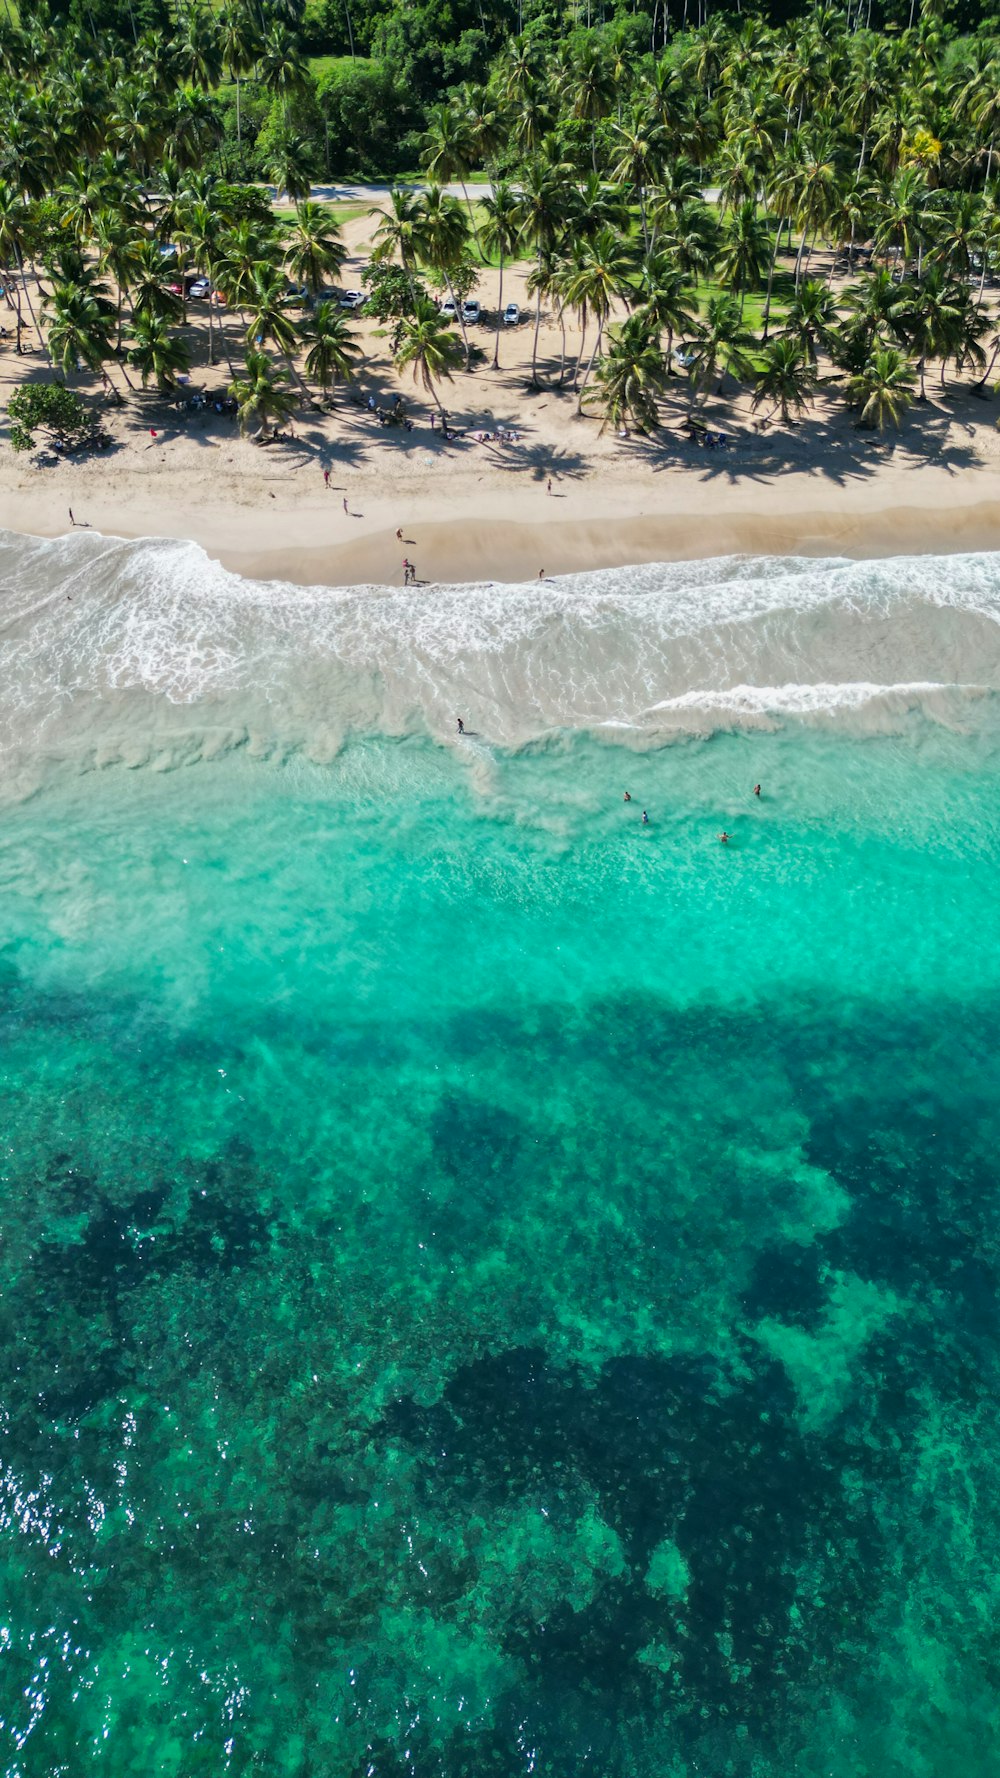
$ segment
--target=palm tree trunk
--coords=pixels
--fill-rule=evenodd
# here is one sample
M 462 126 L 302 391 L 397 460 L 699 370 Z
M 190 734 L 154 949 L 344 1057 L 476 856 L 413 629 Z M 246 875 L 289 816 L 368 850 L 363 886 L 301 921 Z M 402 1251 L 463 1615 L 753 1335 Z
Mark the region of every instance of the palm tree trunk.
M 981 379 L 973 385 L 974 390 L 982 392 L 991 374 L 997 358 L 1000 353 L 1000 335 L 995 341 L 989 363 Z
M 467 371 L 471 368 L 471 350 L 461 306 L 456 300 L 448 269 L 442 266 L 451 302 L 454 307 L 459 323 L 464 345 Z
M 228 338 L 224 330 L 222 312 L 218 311 L 217 322 L 220 342 L 226 359 L 231 378 L 234 382 L 236 375 L 229 348 Z
M 588 314 L 585 306 L 581 313 L 581 335 L 580 346 L 576 361 L 572 385 L 574 390 L 578 389 L 580 368 L 582 364 L 586 341 L 588 324 Z
M 469 197 L 465 180 L 463 177 L 461 183 L 464 197 L 477 249 L 481 260 L 486 263 L 474 214 L 474 209 Z
M 46 351 L 46 346 L 32 302 L 27 280 L 26 267 L 21 257 L 19 249 L 15 247 L 15 251 L 19 266 L 24 293 L 41 350 Z
M 763 315 L 763 328 L 762 339 L 763 343 L 767 343 L 769 324 L 773 278 L 776 266 L 776 262 L 780 248 L 781 237 L 784 226 L 784 218 L 779 218 L 777 231 L 769 271 Z
M 540 325 L 541 303 L 541 288 L 539 284 L 536 294 L 536 316 L 533 343 L 532 360 L 532 385 L 538 387 L 537 364 L 537 354 Z M 541 256 L 539 252 L 539 274 L 541 271 Z
M 603 333 L 604 321 L 603 316 L 599 321 L 596 342 L 588 364 L 584 379 L 579 391 L 577 412 L 582 413 L 583 398 L 601 346 Z
M 499 369 L 499 345 L 500 331 L 503 319 L 503 286 L 504 256 L 502 243 L 500 249 L 499 278 L 499 286 L 497 320 L 495 334 L 495 347 L 493 365 L 494 370 Z
M 798 293 L 800 282 L 802 261 L 806 245 L 806 231 L 803 227 L 803 232 L 795 263 L 795 291 Z

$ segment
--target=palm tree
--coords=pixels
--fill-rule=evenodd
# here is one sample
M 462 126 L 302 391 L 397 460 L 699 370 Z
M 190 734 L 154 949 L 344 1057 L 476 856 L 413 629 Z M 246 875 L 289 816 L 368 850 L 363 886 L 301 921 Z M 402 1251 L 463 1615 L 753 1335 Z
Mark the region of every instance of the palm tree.
M 673 342 L 674 336 L 695 331 L 697 324 L 697 311 L 693 289 L 669 253 L 657 252 L 646 255 L 640 266 L 638 286 L 639 303 L 634 312 L 644 323 L 656 342 L 664 332 L 668 335 L 665 358 L 667 376 L 673 376 Z
M 461 329 L 467 370 L 471 362 L 471 350 L 461 304 L 456 297 L 451 275 L 463 264 L 467 248 L 469 227 L 466 213 L 457 199 L 444 193 L 439 186 L 431 184 L 427 188 L 420 207 L 417 237 L 419 255 L 423 262 L 443 277 Z
M 208 305 L 209 337 L 209 364 L 214 365 L 215 286 L 223 259 L 224 220 L 220 211 L 201 201 L 194 201 L 188 211 L 183 232 L 183 237 L 194 264 L 209 280 L 211 287 Z M 220 312 L 219 317 L 219 333 L 228 360 L 228 349 Z M 230 374 L 235 374 L 230 360 Z
M 653 117 L 640 101 L 634 101 L 626 122 L 613 125 L 613 132 L 616 142 L 616 156 L 612 162 L 610 176 L 614 185 L 638 188 L 643 241 L 648 250 L 649 242 L 646 201 L 646 190 L 656 183 L 669 155 L 669 143 L 666 128 Z
M 835 207 L 840 183 L 840 154 L 836 140 L 830 131 L 819 130 L 795 139 L 787 158 L 776 169 L 774 186 L 786 214 L 793 215 L 801 230 L 801 238 L 795 265 L 795 284 L 797 290 L 801 277 L 802 263 L 810 236 L 818 233 L 827 223 Z
M 726 373 L 740 379 L 748 374 L 750 367 L 750 355 L 755 343 L 753 335 L 744 327 L 738 302 L 730 294 L 709 297 L 705 320 L 699 332 L 687 345 L 694 359 L 691 370 L 692 390 L 692 406 L 699 392 L 707 392 L 708 386 L 717 376 L 717 393 L 721 393 Z
M 874 241 L 876 250 L 886 256 L 893 252 L 904 268 L 921 253 L 927 237 L 931 195 L 926 176 L 920 168 L 910 167 L 901 170 L 889 186 L 880 192 Z
M 116 313 L 116 346 L 121 345 L 123 303 L 133 283 L 137 269 L 137 255 L 146 238 L 142 231 L 134 227 L 118 209 L 106 209 L 98 214 L 94 228 L 94 238 L 97 249 L 99 270 L 110 274 L 117 292 Z
M 597 337 L 579 393 L 578 411 L 582 411 L 583 396 L 601 346 L 604 330 L 614 301 L 625 296 L 635 264 L 634 254 L 628 243 L 611 227 L 601 229 L 593 242 L 584 242 L 569 268 L 563 289 L 564 300 L 580 314 L 584 338 L 588 316 L 593 316 L 598 322 Z M 583 348 L 583 340 L 573 384 L 578 377 Z
M 307 65 L 295 39 L 285 24 L 277 20 L 269 26 L 256 60 L 259 77 L 266 89 L 282 100 L 284 118 L 287 126 L 290 100 L 304 90 L 308 80 Z
M 228 0 L 218 15 L 219 29 L 219 48 L 224 62 L 236 87 L 236 112 L 237 144 L 241 145 L 241 77 L 252 68 L 260 46 L 260 35 L 248 6 L 241 4 L 239 0 Z
M 291 277 L 307 289 L 311 297 L 316 297 L 326 276 L 339 274 L 346 257 L 346 250 L 341 239 L 339 224 L 331 211 L 325 205 L 312 201 L 297 203 L 286 246 L 286 263 Z
M 747 289 L 760 287 L 770 255 L 770 235 L 766 220 L 758 214 L 756 199 L 750 196 L 737 204 L 723 225 L 718 274 L 720 282 L 737 292 L 742 315 Z
M 190 352 L 185 342 L 172 333 L 163 319 L 149 312 L 144 312 L 136 317 L 129 331 L 133 342 L 128 351 L 128 361 L 140 370 L 143 387 L 147 387 L 150 376 L 155 376 L 157 387 L 162 393 L 176 388 L 178 374 L 187 372 L 190 367 Z
M 954 357 L 983 358 L 977 339 L 989 324 L 982 318 L 974 328 L 969 324 L 976 311 L 971 305 L 967 286 L 951 279 L 939 265 L 927 266 L 922 280 L 904 288 L 894 315 L 896 329 L 917 361 L 917 371 L 920 383 L 918 400 L 926 400 L 925 373 L 928 359 L 940 359 L 941 384 L 944 388 L 947 359 Z
M 133 318 L 145 312 L 162 320 L 178 320 L 182 313 L 182 299 L 166 283 L 167 265 L 156 242 L 147 238 L 137 244 L 132 258 L 131 275 L 128 294 Z
M 21 295 L 23 290 L 40 343 L 45 344 L 33 307 L 25 269 L 25 262 L 29 223 L 28 213 L 22 197 L 6 180 L 0 180 L 0 266 L 5 272 L 4 285 L 7 290 L 13 287 L 16 299 L 17 327 L 16 352 L 21 354 Z M 12 268 L 16 268 L 20 281 L 8 278 Z
M 285 368 L 275 366 L 265 353 L 249 349 L 246 355 L 246 377 L 233 379 L 231 391 L 237 401 L 241 432 L 245 433 L 250 423 L 256 418 L 258 425 L 258 437 L 266 430 L 269 422 L 282 420 L 290 416 L 296 407 L 296 397 L 288 386 L 289 374 Z
M 293 135 L 284 131 L 274 146 L 268 161 L 266 170 L 279 198 L 283 193 L 297 205 L 308 199 L 312 188 L 313 152 L 311 144 L 305 137 Z
M 780 337 L 795 343 L 807 364 L 813 366 L 817 363 L 818 351 L 829 346 L 837 324 L 837 300 L 826 284 L 819 280 L 805 280 L 789 307 Z
M 242 310 L 248 300 L 247 296 L 255 271 L 266 266 L 277 272 L 281 264 L 282 250 L 277 235 L 272 231 L 247 218 L 241 218 L 232 228 L 224 231 L 219 239 L 219 276 L 229 302 Z
M 422 144 L 422 166 L 431 185 L 443 185 L 457 178 L 461 183 L 468 219 L 472 227 L 477 249 L 482 256 L 475 216 L 466 185 L 466 177 L 473 165 L 474 151 L 472 132 L 467 118 L 455 104 L 440 104 L 431 107 L 427 116 L 427 128 Z
M 869 355 L 875 343 L 886 344 L 893 333 L 901 297 L 901 289 L 886 269 L 880 268 L 874 272 L 865 276 L 843 292 L 843 303 L 865 345 L 865 357 Z
M 303 337 L 310 343 L 305 360 L 305 375 L 319 384 L 324 397 L 328 396 L 332 384 L 352 381 L 354 376 L 353 360 L 359 356 L 361 349 L 353 335 L 348 320 L 331 301 L 319 303 L 302 328 Z
M 435 384 L 436 379 L 450 378 L 461 357 L 461 349 L 452 331 L 432 303 L 418 298 L 413 316 L 402 319 L 397 329 L 393 363 L 398 373 L 409 366 L 415 382 L 420 383 L 442 413 L 444 412 Z
M 287 309 L 287 291 L 284 276 L 273 265 L 259 263 L 254 266 L 242 293 L 248 312 L 246 342 L 248 350 L 261 349 L 270 339 L 285 356 L 291 355 L 297 340 L 296 327 Z
M 536 310 L 532 357 L 532 385 L 537 387 L 537 353 L 544 279 L 542 275 L 544 257 L 554 248 L 566 216 L 565 189 L 541 159 L 536 156 L 526 167 L 519 181 L 518 209 L 521 239 L 533 248 L 537 257 L 536 272 L 533 287 L 536 297 Z
M 912 368 L 904 353 L 895 348 L 883 346 L 876 348 L 862 370 L 850 378 L 846 388 L 846 396 L 849 406 L 860 409 L 858 426 L 884 431 L 887 425 L 898 427 L 904 412 L 912 404 L 914 376 Z
M 45 306 L 46 311 L 48 346 L 53 363 L 65 376 L 83 366 L 102 373 L 104 364 L 112 355 L 111 331 L 114 317 L 113 308 L 104 295 L 102 286 L 61 280 L 55 283 Z
M 666 373 L 665 361 L 654 334 L 641 314 L 633 314 L 619 327 L 611 329 L 607 355 L 597 367 L 595 382 L 603 410 L 601 433 L 610 425 L 618 432 L 626 418 L 631 418 L 638 430 L 653 431 L 659 423 L 657 398 L 663 390 Z
M 373 235 L 373 261 L 386 260 L 398 255 L 401 264 L 409 279 L 414 303 L 417 296 L 414 278 L 420 242 L 420 233 L 423 216 L 423 207 L 417 194 L 395 187 L 390 194 L 389 207 L 373 206 L 368 215 L 382 218 Z
M 190 7 L 182 14 L 183 30 L 175 45 L 181 76 L 193 85 L 209 91 L 217 85 L 221 75 L 223 60 L 219 37 L 214 16 L 200 7 Z
M 772 401 L 775 409 L 780 409 L 782 423 L 788 425 L 792 409 L 802 412 L 815 392 L 817 377 L 815 366 L 807 357 L 801 346 L 791 338 L 779 337 L 768 343 L 764 348 L 755 378 L 752 406 L 755 410 L 766 401 Z
M 566 70 L 565 93 L 570 102 L 570 114 L 574 119 L 590 122 L 592 169 L 597 174 L 596 131 L 597 122 L 608 115 L 612 108 L 615 96 L 614 81 L 603 45 L 589 37 L 571 56 Z
M 680 271 L 697 284 L 703 278 L 708 278 L 716 268 L 720 247 L 720 230 L 715 214 L 704 201 L 697 199 L 683 205 L 672 222 L 665 222 L 652 233 L 657 246 L 672 255 Z
M 488 253 L 497 253 L 499 258 L 499 287 L 493 368 L 499 368 L 499 342 L 504 313 L 503 286 L 505 261 L 516 249 L 520 235 L 520 211 L 518 197 L 512 184 L 501 178 L 494 183 L 492 194 L 481 201 L 484 213 L 482 240 Z

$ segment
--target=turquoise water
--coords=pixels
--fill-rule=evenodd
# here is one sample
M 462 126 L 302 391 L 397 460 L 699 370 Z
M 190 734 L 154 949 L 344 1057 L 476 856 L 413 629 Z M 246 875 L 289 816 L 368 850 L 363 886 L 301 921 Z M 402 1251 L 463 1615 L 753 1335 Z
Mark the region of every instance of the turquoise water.
M 254 591 L 167 547 L 6 541 L 0 639 L 2 1239 L 0 1247 L 0 1768 L 7 1777 L 194 1775 L 712 1778 L 986 1778 L 997 1765 L 997 1545 L 1000 1540 L 997 865 L 1000 560 L 888 565 L 720 564 L 589 578 L 550 591 L 470 589 L 418 597 Z M 612 668 L 632 648 L 635 701 Z

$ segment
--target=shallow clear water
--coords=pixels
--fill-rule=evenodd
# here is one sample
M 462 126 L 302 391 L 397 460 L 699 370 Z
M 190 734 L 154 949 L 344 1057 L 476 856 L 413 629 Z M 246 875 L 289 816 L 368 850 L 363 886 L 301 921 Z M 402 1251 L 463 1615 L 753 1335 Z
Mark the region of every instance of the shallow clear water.
M 880 565 L 707 564 L 566 582 L 549 592 L 467 589 L 420 596 L 260 593 L 169 547 L 7 541 L 0 550 L 7 623 L 0 629 L 2 1244 L 0 1248 L 0 1771 L 17 1778 L 68 1773 L 354 1775 L 813 1778 L 984 1778 L 996 1770 L 1000 1352 L 996 922 L 1000 559 Z M 631 645 L 642 686 L 608 679 Z M 456 707 L 476 732 L 462 744 L 450 734 Z

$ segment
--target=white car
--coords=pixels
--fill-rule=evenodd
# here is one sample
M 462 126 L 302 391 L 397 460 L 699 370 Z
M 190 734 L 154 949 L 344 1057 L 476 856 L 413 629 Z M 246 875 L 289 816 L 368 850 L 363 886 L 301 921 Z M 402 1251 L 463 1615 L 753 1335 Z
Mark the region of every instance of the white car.
M 676 348 L 673 355 L 675 363 L 683 370 L 688 370 L 693 366 L 696 361 L 695 353 L 690 350 L 682 348 Z
M 358 290 L 348 290 L 343 293 L 339 300 L 340 307 L 346 309 L 356 309 L 363 305 L 366 299 L 365 292 Z
M 209 296 L 211 288 L 210 282 L 206 277 L 198 276 L 190 284 L 188 290 L 189 297 L 193 299 L 204 299 Z
M 467 324 L 476 324 L 480 321 L 481 306 L 478 301 L 472 299 L 462 302 L 462 319 Z
M 456 316 L 456 305 L 452 300 L 447 299 L 442 301 L 439 307 L 439 313 L 441 317 L 448 319 L 454 319 Z
M 515 326 L 519 325 L 521 314 L 520 308 L 518 302 L 510 301 L 505 307 L 503 320 L 506 326 Z

